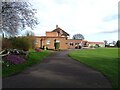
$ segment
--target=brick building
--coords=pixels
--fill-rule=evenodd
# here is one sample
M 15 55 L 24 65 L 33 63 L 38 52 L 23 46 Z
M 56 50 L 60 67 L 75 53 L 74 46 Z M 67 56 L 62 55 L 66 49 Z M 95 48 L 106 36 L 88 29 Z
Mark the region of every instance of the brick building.
M 60 45 L 59 49 L 65 50 L 68 49 L 74 48 L 79 45 L 79 46 L 83 46 L 81 47 L 86 46 L 87 46 L 88 42 L 87 40 L 80 40 L 68 39 L 68 38 L 70 35 L 59 27 L 57 26 L 59 25 L 56 25 L 56 29 L 55 29 L 51 31 L 46 31 L 46 36 L 35 36 L 36 38 L 35 48 L 43 48 L 45 46 L 49 49 L 55 49 L 54 43 L 55 44 L 57 41 Z

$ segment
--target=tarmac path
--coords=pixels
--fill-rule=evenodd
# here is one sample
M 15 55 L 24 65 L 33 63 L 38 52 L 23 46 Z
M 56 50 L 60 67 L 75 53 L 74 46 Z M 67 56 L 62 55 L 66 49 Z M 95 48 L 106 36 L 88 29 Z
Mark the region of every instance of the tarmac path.
M 33 66 L 20 73 L 19 74 L 4 78 L 2 84 L 3 88 L 111 88 L 111 84 L 109 82 L 101 73 L 90 68 L 86 66 L 75 60 L 74 60 L 67 56 L 69 50 L 65 51 L 57 51 L 53 53 L 48 57 L 44 59 L 41 63 Z

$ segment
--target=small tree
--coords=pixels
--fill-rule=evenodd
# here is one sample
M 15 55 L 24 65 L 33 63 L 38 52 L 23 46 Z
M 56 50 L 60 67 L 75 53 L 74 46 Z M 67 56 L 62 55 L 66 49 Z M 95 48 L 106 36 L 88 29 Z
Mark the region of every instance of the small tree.
M 117 47 L 120 48 L 120 40 L 118 40 L 116 44 Z
M 105 46 L 106 48 L 107 46 L 107 40 L 104 40 Z
M 116 45 L 116 41 L 114 41 L 112 42 L 114 46 Z
M 73 34 L 73 39 L 77 39 L 84 40 L 85 39 L 83 35 L 81 34 L 75 34 L 74 36 Z

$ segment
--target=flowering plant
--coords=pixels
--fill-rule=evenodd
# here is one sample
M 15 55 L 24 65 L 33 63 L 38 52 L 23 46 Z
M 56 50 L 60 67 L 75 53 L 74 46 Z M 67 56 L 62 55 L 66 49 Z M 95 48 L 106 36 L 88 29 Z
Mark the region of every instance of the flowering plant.
M 25 60 L 25 59 L 22 58 L 16 55 L 9 55 L 7 56 L 6 57 L 6 61 L 7 61 L 12 64 L 20 64 L 26 61 Z
M 34 50 L 37 52 L 41 52 L 41 50 L 37 48 Z

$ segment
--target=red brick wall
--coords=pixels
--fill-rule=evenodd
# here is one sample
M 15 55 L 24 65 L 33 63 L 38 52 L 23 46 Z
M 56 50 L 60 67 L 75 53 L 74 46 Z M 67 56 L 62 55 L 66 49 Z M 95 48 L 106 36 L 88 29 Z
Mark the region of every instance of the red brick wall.
M 46 36 L 58 36 L 58 33 L 56 32 L 46 32 Z
M 41 44 L 40 46 L 40 41 L 42 38 L 42 48 L 45 44 L 49 49 L 54 49 L 54 41 L 55 39 L 59 41 L 60 41 L 60 48 L 58 49 L 68 49 L 67 41 L 65 37 L 48 37 L 44 38 L 40 37 L 38 37 L 36 38 L 38 43 L 35 44 L 35 45 L 36 48 L 40 48 Z M 50 44 L 46 44 L 47 41 L 50 41 Z

